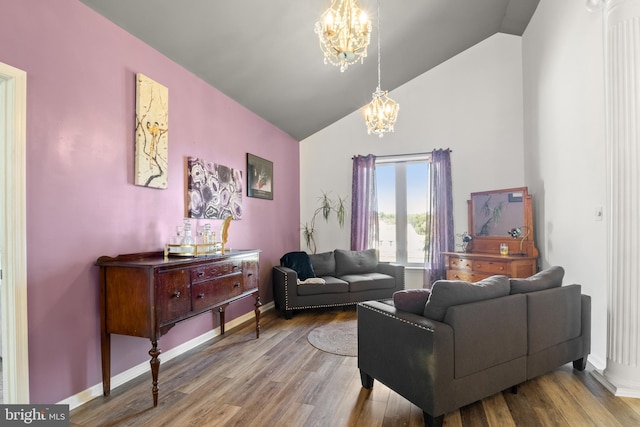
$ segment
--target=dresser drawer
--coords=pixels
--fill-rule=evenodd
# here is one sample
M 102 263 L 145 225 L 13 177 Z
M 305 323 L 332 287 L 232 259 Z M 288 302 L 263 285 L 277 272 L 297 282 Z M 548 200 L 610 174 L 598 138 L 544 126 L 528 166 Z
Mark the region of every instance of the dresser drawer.
M 192 303 L 194 312 L 204 310 L 214 305 L 223 301 L 242 294 L 242 274 L 239 272 L 220 278 L 202 282 L 192 285 Z
M 473 274 L 470 272 L 463 271 L 457 270 L 447 270 L 446 275 L 446 279 L 449 280 L 458 280 L 470 282 L 472 281 Z
M 451 269 L 455 269 L 468 271 L 472 271 L 474 267 L 474 262 L 470 259 L 459 257 L 449 257 L 448 268 Z
M 476 282 L 488 277 L 492 276 L 492 274 L 486 274 L 480 273 L 450 270 L 447 270 L 446 277 L 447 280 L 457 280 L 469 282 Z
M 494 261 L 489 261 L 475 260 L 473 263 L 473 268 L 474 272 L 491 273 L 497 275 L 509 275 L 510 269 L 508 263 L 504 262 Z
M 221 262 L 194 268 L 191 271 L 191 281 L 196 282 L 205 281 L 211 278 L 217 277 L 241 271 L 242 265 L 242 261 L 239 260 L 235 261 Z

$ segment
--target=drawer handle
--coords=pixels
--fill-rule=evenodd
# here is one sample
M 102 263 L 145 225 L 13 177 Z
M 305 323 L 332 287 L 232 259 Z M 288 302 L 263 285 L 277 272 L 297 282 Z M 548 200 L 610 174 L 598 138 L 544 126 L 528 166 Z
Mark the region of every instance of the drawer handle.
M 234 265 L 233 268 L 235 270 L 236 270 L 240 267 L 238 265 Z
M 253 276 L 253 273 L 248 273 L 248 275 L 249 277 Z
M 198 277 L 200 277 L 204 276 L 204 272 L 203 271 L 199 271 L 198 273 Z
M 240 287 L 240 283 L 238 282 L 237 281 L 234 285 L 235 288 Z
M 180 297 L 181 293 L 180 291 L 176 291 L 173 293 L 173 297 L 178 298 Z
M 202 299 L 204 298 L 205 294 L 203 293 L 199 293 L 197 296 L 197 298 Z

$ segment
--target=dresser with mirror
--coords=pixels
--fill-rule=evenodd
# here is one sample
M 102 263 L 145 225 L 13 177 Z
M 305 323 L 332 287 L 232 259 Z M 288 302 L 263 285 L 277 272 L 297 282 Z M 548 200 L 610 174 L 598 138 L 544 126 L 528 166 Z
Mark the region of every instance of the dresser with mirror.
M 468 233 L 471 239 L 462 252 L 444 252 L 448 280 L 460 280 L 475 282 L 493 275 L 503 275 L 522 278 L 535 274 L 537 270 L 538 251 L 535 245 L 532 211 L 532 197 L 526 187 L 512 188 L 472 193 L 468 205 Z

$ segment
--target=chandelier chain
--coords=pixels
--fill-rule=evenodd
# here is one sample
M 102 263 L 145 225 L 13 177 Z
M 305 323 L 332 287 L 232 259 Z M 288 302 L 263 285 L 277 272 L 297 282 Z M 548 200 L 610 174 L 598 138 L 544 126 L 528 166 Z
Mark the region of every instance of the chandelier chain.
M 380 13 L 380 0 L 377 0 L 377 29 L 378 33 L 377 48 L 378 54 L 377 63 L 378 79 L 377 86 L 379 90 L 381 87 L 381 36 Z

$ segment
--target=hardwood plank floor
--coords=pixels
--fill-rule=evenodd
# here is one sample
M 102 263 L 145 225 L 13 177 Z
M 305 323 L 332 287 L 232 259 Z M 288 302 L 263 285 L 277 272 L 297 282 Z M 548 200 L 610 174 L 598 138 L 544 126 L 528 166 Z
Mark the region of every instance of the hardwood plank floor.
M 356 357 L 338 356 L 320 351 L 307 342 L 307 334 L 316 327 L 330 322 L 356 318 L 355 308 L 307 311 L 295 314 L 292 320 L 286 320 L 274 310 L 263 313 L 260 339 L 255 339 L 254 323 L 250 322 L 227 332 L 224 338 L 217 338 L 189 352 L 161 365 L 159 380 L 159 406 L 153 409 L 150 374 L 145 374 L 111 392 L 111 396 L 98 398 L 72 411 L 69 418 L 71 426 L 275 426 L 404 426 L 417 427 L 423 425 L 422 410 L 376 381 L 373 390 L 361 389 Z M 569 363 L 549 374 L 519 385 L 517 395 L 505 391 L 445 415 L 445 427 L 501 426 L 640 426 L 640 399 L 614 397 L 587 372 L 574 371 Z

